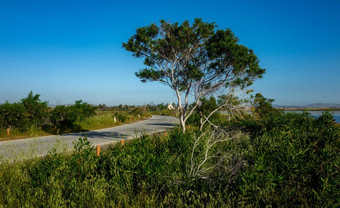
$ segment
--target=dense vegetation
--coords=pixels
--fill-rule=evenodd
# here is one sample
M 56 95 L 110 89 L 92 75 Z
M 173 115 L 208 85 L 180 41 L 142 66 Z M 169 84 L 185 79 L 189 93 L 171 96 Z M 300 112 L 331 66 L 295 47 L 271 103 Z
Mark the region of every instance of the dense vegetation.
M 103 105 L 94 106 L 80 100 L 75 102 L 73 105 L 59 105 L 54 107 L 48 106 L 47 102 L 42 102 L 40 99 L 40 95 L 30 92 L 27 97 L 16 103 L 11 103 L 7 102 L 0 105 L 0 140 L 20 138 L 53 134 L 57 134 L 87 130 L 91 130 L 101 128 L 105 128 L 145 118 L 151 115 L 149 113 L 166 115 L 170 114 L 174 114 L 175 112 L 167 110 L 167 106 L 164 104 L 149 104 L 142 106 L 127 105 L 109 106 Z M 8 136 L 5 129 L 10 129 L 10 135 Z
M 30 161 L 0 164 L 0 206 L 17 207 L 130 207 L 183 207 L 187 206 L 198 207 L 262 207 L 269 205 L 276 207 L 340 207 L 340 197 L 339 152 L 340 148 L 339 129 L 332 120 L 332 116 L 328 113 L 316 119 L 308 114 L 285 114 L 275 111 L 268 111 L 266 103 L 270 101 L 258 97 L 256 116 L 250 116 L 242 120 L 230 122 L 221 120 L 224 125 L 223 129 L 213 130 L 206 128 L 203 134 L 192 128 L 184 134 L 179 130 L 174 130 L 167 135 L 145 136 L 139 139 L 132 140 L 124 145 L 112 145 L 98 157 L 86 139 L 79 139 L 72 154 L 61 154 L 52 150 L 45 158 Z
M 29 95 L 18 103 L 7 103 L 0 105 L 0 129 L 4 129 L 17 130 L 23 132 L 33 128 L 41 129 L 42 127 L 46 129 L 51 126 L 62 128 L 69 128 L 75 125 L 76 121 L 83 120 L 94 115 L 95 115 L 95 110 L 96 108 L 80 100 L 75 102 L 75 104 L 68 106 L 62 105 L 54 107 L 48 107 L 47 102 L 42 102 L 40 99 L 40 95 L 36 94 L 35 96 L 31 91 Z

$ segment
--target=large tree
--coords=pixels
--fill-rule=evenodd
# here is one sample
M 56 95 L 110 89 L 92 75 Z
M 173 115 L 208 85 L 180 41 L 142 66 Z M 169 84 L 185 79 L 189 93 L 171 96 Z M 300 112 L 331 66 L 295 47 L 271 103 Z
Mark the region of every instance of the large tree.
M 143 27 L 137 29 L 135 34 L 123 46 L 126 50 L 132 52 L 134 57 L 140 58 L 144 58 L 145 69 L 141 69 L 136 75 L 142 82 L 153 81 L 158 81 L 167 85 L 175 91 L 178 100 L 179 116 L 180 124 L 185 132 L 185 124 L 188 118 L 198 106 L 201 98 L 219 90 L 237 86 L 243 87 L 250 86 L 256 78 L 261 78 L 266 69 L 260 68 L 258 59 L 252 50 L 238 43 L 238 39 L 230 29 L 221 30 L 217 28 L 215 23 L 204 22 L 200 19 L 195 19 L 194 23 L 190 25 L 189 21 L 185 21 L 181 24 L 177 23 L 171 23 L 161 20 L 159 25 L 153 24 Z M 195 100 L 195 105 L 189 109 L 188 99 L 191 94 Z

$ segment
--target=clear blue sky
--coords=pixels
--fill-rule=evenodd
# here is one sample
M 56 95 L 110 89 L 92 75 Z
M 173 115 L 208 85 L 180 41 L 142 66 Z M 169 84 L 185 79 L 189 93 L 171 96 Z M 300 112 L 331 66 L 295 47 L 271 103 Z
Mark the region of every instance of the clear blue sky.
M 261 61 L 260 65 L 268 70 L 263 79 L 256 82 L 253 87 L 256 92 L 261 92 L 264 96 L 275 99 L 277 104 L 296 105 L 320 102 L 327 103 L 340 103 L 340 0 L 330 0 L 317 1 L 307 0 L 258 1 L 254 0 L 244 1 L 210 1 L 142 0 L 134 1 L 38 0 L 23 1 L 11 0 L 0 0 L 0 103 L 7 101 L 14 102 L 26 97 L 30 90 L 41 95 L 42 100 L 47 100 L 51 104 L 67 104 L 79 99 L 95 104 L 104 103 L 110 105 L 155 103 L 175 101 L 174 95 L 167 87 L 157 83 L 142 84 L 133 74 L 143 67 L 142 60 L 133 58 L 131 54 L 122 48 L 121 44 L 129 39 L 138 27 L 145 26 L 163 19 L 173 22 L 192 21 L 198 16 L 205 21 L 214 21 L 221 29 L 230 28 L 239 38 L 241 43 L 253 49 Z

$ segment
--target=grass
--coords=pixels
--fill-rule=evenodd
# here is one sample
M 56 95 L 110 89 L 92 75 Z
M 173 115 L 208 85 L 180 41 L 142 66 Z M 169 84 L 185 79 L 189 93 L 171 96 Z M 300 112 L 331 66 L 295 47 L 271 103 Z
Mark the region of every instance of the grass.
M 0 141 L 5 141 L 19 139 L 52 135 L 55 135 L 69 133 L 106 128 L 117 126 L 124 124 L 131 123 L 142 119 L 149 118 L 150 114 L 141 115 L 141 118 L 137 115 L 131 114 L 128 112 L 119 112 L 118 115 L 122 115 L 127 118 L 122 121 L 119 120 L 118 116 L 116 116 L 116 124 L 114 121 L 114 116 L 117 115 L 117 112 L 111 111 L 96 111 L 96 115 L 86 119 L 82 121 L 77 121 L 74 126 L 70 127 L 61 127 L 55 128 L 50 125 L 46 125 L 39 129 L 35 127 L 32 127 L 28 130 L 24 132 L 15 129 L 10 131 L 10 135 L 7 135 L 6 129 L 0 129 Z
M 24 132 L 22 132 L 16 129 L 10 131 L 10 133 L 8 136 L 6 130 L 2 129 L 0 129 L 0 141 L 5 141 L 19 139 L 21 139 L 33 137 L 47 136 L 52 134 L 48 132 L 43 130 L 39 130 L 38 128 L 30 128 L 28 131 Z
M 130 123 L 143 119 L 150 117 L 150 114 L 142 115 L 139 119 L 138 115 L 134 115 L 126 113 L 124 113 L 126 117 L 126 121 L 119 121 L 118 117 L 116 115 L 116 124 L 114 121 L 114 113 L 116 112 L 110 111 L 97 111 L 95 116 L 89 118 L 82 121 L 75 123 L 78 125 L 83 129 L 90 130 L 105 128 L 122 125 L 123 124 Z

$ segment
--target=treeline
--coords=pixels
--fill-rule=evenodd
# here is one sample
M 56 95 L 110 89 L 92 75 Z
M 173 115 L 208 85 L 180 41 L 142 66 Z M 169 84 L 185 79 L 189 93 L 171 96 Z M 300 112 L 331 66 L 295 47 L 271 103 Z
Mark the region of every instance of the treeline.
M 89 104 L 81 100 L 75 101 L 75 104 L 69 106 L 61 105 L 54 107 L 49 107 L 46 101 L 42 102 L 39 94 L 35 94 L 31 91 L 26 98 L 23 98 L 20 102 L 16 103 L 11 103 L 7 102 L 1 105 L 0 106 L 0 129 L 14 129 L 18 130 L 22 132 L 26 131 L 31 128 L 36 128 L 41 129 L 42 127 L 47 128 L 52 126 L 55 128 L 68 127 L 72 127 L 76 121 L 84 119 L 95 115 L 96 107 L 92 106 Z
M 142 106 L 130 105 L 122 105 L 122 104 L 114 106 L 108 106 L 105 104 L 99 104 L 98 106 L 98 110 L 107 111 L 129 111 L 138 108 L 144 109 L 142 110 L 147 111 L 155 112 L 165 110 L 167 109 L 167 104 L 162 103 L 160 104 L 156 104 L 150 103 L 152 104 L 147 104 Z
M 141 115 L 146 115 L 149 113 L 161 115 L 167 115 L 176 116 L 177 110 L 169 110 L 168 108 L 168 104 L 163 103 L 159 104 L 149 103 L 151 104 L 145 104 L 141 106 L 133 105 L 122 105 L 122 104 L 114 106 L 108 106 L 105 104 L 99 104 L 97 107 L 98 110 L 103 111 L 114 111 L 118 119 L 118 116 L 123 123 L 125 118 L 124 114 L 128 113 L 128 114 L 136 116 L 138 115 L 143 116 Z M 173 103 L 173 107 L 176 107 L 175 103 L 174 105 Z

